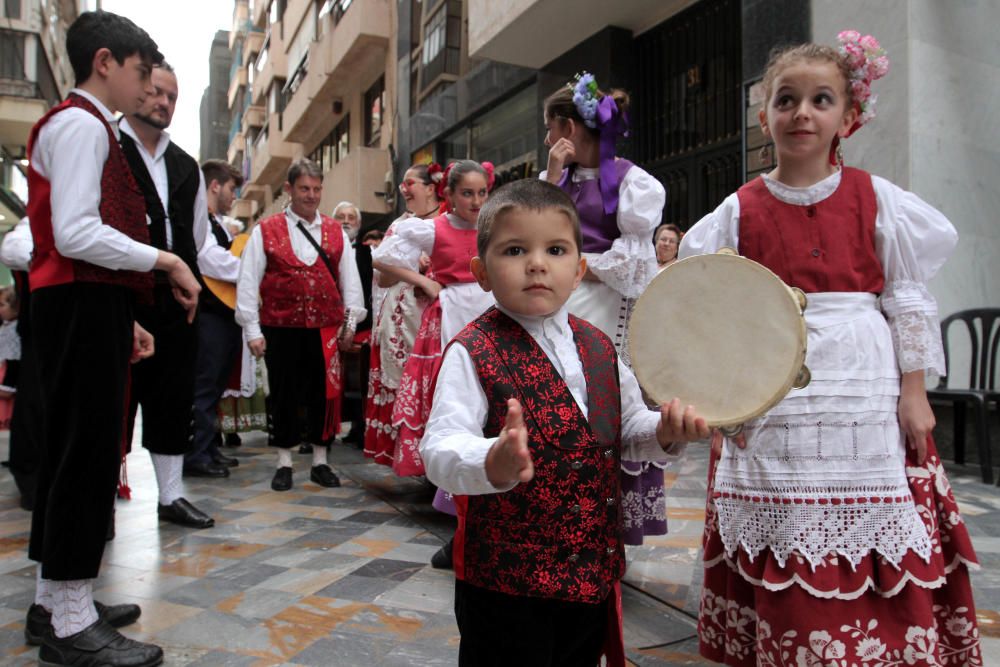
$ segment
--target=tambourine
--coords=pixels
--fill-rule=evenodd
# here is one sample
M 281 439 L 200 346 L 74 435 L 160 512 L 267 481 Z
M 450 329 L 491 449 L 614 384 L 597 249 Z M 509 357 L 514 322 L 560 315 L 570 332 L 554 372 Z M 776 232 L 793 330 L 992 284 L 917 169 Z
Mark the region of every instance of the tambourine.
M 214 295 L 223 303 L 231 309 L 235 310 L 236 302 L 236 284 L 212 278 L 207 276 L 202 276 L 205 284 L 213 295 Z M 237 257 L 241 256 L 244 249 L 249 238 L 249 234 L 245 233 L 241 233 L 234 237 L 230 249 L 231 254 Z
M 805 294 L 797 288 L 791 288 L 767 268 L 727 248 L 714 255 L 695 256 L 674 262 L 655 277 L 634 306 L 629 331 L 629 346 L 634 373 L 647 396 L 660 404 L 679 397 L 684 405 L 693 405 L 709 426 L 721 428 L 726 434 L 737 434 L 745 421 L 761 416 L 782 400 L 792 388 L 804 388 L 811 378 L 805 363 L 806 351 Z

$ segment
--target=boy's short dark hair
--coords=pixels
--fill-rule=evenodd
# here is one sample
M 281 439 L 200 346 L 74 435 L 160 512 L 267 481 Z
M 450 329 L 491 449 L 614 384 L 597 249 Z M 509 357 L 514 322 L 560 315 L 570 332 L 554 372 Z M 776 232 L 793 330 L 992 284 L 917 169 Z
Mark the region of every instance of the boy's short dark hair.
M 76 19 L 67 31 L 66 44 L 67 51 L 74 73 L 76 85 L 81 85 L 91 77 L 94 56 L 99 49 L 108 48 L 118 64 L 123 64 L 128 57 L 137 54 L 152 66 L 162 63 L 163 57 L 154 41 L 147 32 L 127 18 L 105 11 L 99 10 L 84 12 Z
M 242 173 L 235 167 L 226 161 L 215 159 L 211 159 L 205 161 L 201 166 L 206 186 L 210 185 L 213 180 L 224 186 L 230 181 L 234 181 L 236 187 L 242 187 L 244 180 Z
M 477 225 L 477 251 L 480 257 L 485 257 L 496 222 L 513 209 L 519 208 L 535 211 L 555 209 L 566 215 L 571 224 L 578 253 L 582 252 L 582 237 L 578 213 L 571 198 L 560 188 L 546 181 L 529 178 L 509 183 L 495 190 L 489 197 L 479 213 Z

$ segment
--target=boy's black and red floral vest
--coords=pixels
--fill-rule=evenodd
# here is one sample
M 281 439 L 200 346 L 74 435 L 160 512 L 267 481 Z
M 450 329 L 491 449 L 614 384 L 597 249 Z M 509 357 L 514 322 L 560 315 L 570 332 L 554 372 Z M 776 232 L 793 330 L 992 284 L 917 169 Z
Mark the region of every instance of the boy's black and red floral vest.
M 621 403 L 616 353 L 610 340 L 594 326 L 570 315 L 569 320 L 586 378 L 589 419 L 583 414 L 556 368 L 530 335 L 511 318 L 493 307 L 470 324 L 452 340 L 468 350 L 490 406 L 484 432 L 487 437 L 498 436 L 503 426 L 507 400 L 513 396 L 522 404 L 535 471 L 534 479 L 503 493 L 456 497 L 460 522 L 455 541 L 454 560 L 456 576 L 467 583 L 508 594 L 595 603 L 603 601 L 624 572 L 619 466 L 620 459 Z

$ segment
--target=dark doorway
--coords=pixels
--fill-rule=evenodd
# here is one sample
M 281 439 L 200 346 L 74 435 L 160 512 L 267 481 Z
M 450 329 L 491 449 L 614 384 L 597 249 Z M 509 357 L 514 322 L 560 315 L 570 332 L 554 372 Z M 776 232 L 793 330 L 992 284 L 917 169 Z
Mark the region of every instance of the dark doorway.
M 741 185 L 741 13 L 739 0 L 704 0 L 635 39 L 635 96 L 633 150 L 637 163 L 662 181 L 667 189 L 667 201 L 662 221 L 678 224 L 685 230 Z

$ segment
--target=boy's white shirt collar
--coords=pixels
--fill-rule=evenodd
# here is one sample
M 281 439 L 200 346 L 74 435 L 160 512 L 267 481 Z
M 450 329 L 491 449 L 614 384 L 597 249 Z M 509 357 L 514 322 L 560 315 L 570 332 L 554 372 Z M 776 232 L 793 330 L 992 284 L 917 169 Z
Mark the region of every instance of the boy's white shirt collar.
M 540 335 L 544 330 L 546 325 L 555 326 L 558 333 L 564 336 L 572 336 L 572 332 L 569 326 L 568 319 L 569 314 L 566 304 L 562 305 L 556 312 L 545 316 L 533 316 L 518 314 L 497 303 L 496 308 L 513 319 L 531 334 Z

